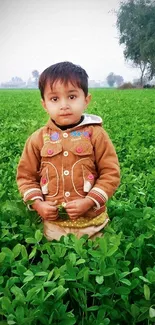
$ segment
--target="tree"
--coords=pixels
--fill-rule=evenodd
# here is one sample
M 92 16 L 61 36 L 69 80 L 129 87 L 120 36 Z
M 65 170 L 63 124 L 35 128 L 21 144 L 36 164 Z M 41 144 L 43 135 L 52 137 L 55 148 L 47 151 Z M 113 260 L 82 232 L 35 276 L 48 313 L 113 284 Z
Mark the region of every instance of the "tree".
M 36 86 L 38 83 L 39 78 L 39 74 L 38 70 L 33 70 L 32 73 L 33 78 L 34 78 Z
M 115 76 L 113 72 L 109 73 L 109 74 L 106 79 L 107 82 L 110 87 L 113 87 L 115 83 Z
M 116 75 L 112 72 L 110 73 L 109 74 L 106 79 L 109 86 L 112 87 L 114 86 L 115 83 L 117 86 L 121 86 L 119 85 L 123 84 L 124 80 L 122 76 L 118 75 Z
M 122 76 L 120 75 L 115 75 L 115 84 L 116 82 L 117 86 L 121 86 L 123 84 L 124 80 Z
M 117 13 L 117 26 L 119 33 L 119 43 L 125 45 L 124 53 L 125 59 L 133 62 L 135 66 L 140 68 L 141 72 L 141 84 L 143 84 L 143 79 L 146 73 L 151 80 L 155 73 L 155 0 L 130 0 L 121 3 L 119 9 Z

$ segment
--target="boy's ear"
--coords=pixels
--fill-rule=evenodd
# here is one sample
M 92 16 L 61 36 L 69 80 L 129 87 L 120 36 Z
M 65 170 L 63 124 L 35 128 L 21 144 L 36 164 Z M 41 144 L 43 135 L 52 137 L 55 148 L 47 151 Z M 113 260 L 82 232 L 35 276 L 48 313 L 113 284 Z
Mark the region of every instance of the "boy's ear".
M 86 109 L 87 107 L 90 102 L 92 97 L 91 94 L 88 94 L 86 98 L 85 97 L 86 103 Z
M 47 110 L 45 102 L 42 98 L 41 101 L 41 103 L 46 112 L 47 112 Z

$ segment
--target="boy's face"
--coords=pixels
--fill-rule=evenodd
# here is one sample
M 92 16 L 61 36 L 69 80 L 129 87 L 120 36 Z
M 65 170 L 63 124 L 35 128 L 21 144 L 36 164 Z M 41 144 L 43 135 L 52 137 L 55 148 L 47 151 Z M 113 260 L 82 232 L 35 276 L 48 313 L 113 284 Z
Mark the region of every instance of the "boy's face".
M 42 100 L 42 104 L 44 108 L 48 113 L 51 119 L 55 121 L 57 125 L 63 126 L 78 123 L 78 121 L 80 121 L 81 116 L 89 103 L 91 98 L 89 94 L 86 98 L 82 89 L 78 88 L 78 86 L 74 85 L 72 85 L 69 81 L 67 85 L 58 80 L 53 85 L 52 90 L 49 81 L 46 85 L 44 93 L 44 100 Z

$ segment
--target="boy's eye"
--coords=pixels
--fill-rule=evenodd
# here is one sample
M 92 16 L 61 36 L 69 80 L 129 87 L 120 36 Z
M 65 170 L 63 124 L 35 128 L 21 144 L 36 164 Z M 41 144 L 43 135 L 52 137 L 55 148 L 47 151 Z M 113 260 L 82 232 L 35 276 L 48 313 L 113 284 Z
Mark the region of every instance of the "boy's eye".
M 56 102 L 58 99 L 58 97 L 52 97 L 51 100 L 52 101 Z
M 69 98 L 71 99 L 75 99 L 77 97 L 74 95 L 70 95 Z

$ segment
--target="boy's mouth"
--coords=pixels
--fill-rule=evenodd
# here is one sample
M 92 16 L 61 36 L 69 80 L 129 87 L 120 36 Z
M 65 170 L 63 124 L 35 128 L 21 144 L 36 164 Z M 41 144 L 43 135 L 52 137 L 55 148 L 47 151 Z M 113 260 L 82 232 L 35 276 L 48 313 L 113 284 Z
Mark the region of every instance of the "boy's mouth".
M 60 116 L 71 116 L 73 114 L 69 113 L 62 113 L 64 114 L 60 114 Z

